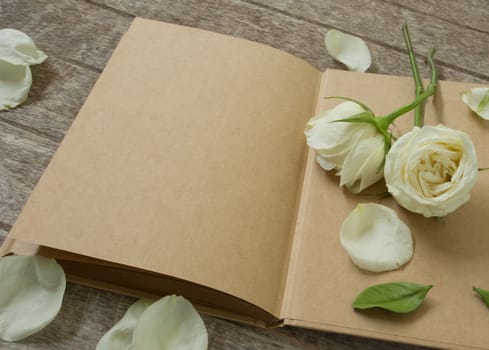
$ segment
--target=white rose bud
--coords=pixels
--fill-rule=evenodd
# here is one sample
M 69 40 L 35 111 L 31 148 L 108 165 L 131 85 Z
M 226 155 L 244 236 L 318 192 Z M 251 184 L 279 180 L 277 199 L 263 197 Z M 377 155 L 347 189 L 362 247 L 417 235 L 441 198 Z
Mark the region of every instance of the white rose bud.
M 359 104 L 347 101 L 310 119 L 305 128 L 305 133 L 308 145 L 316 151 L 316 159 L 320 166 L 326 170 L 337 169 L 337 175 L 341 176 L 340 186 L 346 185 L 353 193 L 360 192 L 381 179 L 383 175 L 381 167 L 384 155 L 384 138 L 373 125 L 362 122 L 334 122 L 366 111 Z
M 441 217 L 453 211 L 470 199 L 470 191 L 476 183 L 478 172 L 477 159 L 474 146 L 469 136 L 463 132 L 440 125 L 434 126 L 416 127 L 411 131 L 398 139 L 387 154 L 384 171 L 385 180 L 389 191 L 400 205 L 413 212 L 421 214 L 427 217 Z

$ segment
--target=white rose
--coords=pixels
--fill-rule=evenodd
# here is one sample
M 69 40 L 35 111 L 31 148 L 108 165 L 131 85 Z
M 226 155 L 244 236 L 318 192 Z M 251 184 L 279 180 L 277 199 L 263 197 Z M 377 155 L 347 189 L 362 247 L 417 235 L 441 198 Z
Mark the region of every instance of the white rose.
M 451 129 L 440 124 L 436 126 L 415 127 L 413 130 L 399 138 L 394 144 L 387 155 L 384 170 L 384 176 L 389 191 L 400 205 L 413 212 L 421 214 L 426 217 L 443 216 L 453 211 L 470 199 L 470 191 L 476 182 L 478 173 L 477 159 L 474 146 L 469 136 L 463 132 Z
M 366 111 L 359 104 L 347 101 L 310 119 L 305 128 L 305 133 L 308 145 L 316 151 L 316 159 L 320 166 L 326 170 L 337 169 L 337 175 L 341 176 L 340 186 L 346 185 L 353 193 L 359 192 L 380 180 L 383 176 L 381 165 L 384 157 L 384 138 L 373 125 L 367 123 L 351 122 L 334 122 Z

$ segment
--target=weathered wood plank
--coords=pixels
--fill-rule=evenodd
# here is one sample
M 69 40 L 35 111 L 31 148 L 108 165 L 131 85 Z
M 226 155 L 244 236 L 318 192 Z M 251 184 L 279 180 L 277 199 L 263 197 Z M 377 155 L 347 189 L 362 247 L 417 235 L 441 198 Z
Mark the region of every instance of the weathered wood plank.
M 33 67 L 34 83 L 27 101 L 18 108 L 0 114 L 0 178 L 0 223 L 12 225 L 20 210 L 43 172 L 59 143 L 63 137 L 99 74 L 55 58 L 51 58 L 43 64 Z
M 26 102 L 17 108 L 0 114 L 0 120 L 7 124 L 25 129 L 40 136 L 48 137 L 57 142 L 61 141 L 98 77 L 99 73 L 55 57 L 50 57 L 42 65 L 32 66 L 33 84 Z
M 19 212 L 50 160 L 57 146 L 57 143 L 48 138 L 40 136 L 10 125 L 0 121 L 0 154 L 2 154 L 0 161 L 0 221 L 4 224 L 12 225 Z
M 21 30 L 29 34 L 33 39 L 38 47 L 45 51 L 51 57 L 80 62 L 91 68 L 99 71 L 103 69 L 123 33 L 126 31 L 132 20 L 132 16 L 114 12 L 94 6 L 87 2 L 70 0 L 60 1 L 38 0 L 40 1 L 18 0 L 16 1 L 2 1 L 0 8 L 0 22 L 3 27 L 9 27 Z
M 5 122 L 51 138 L 59 142 L 63 137 L 122 35 L 132 21 L 131 15 L 122 16 L 84 2 L 66 1 L 54 3 L 47 1 L 10 1 L 0 3 L 0 22 L 3 26 L 22 30 L 31 36 L 39 47 L 47 53 L 49 57 L 47 61 L 40 65 L 32 67 L 33 75 L 33 84 L 27 101 L 18 108 L 7 112 L 0 113 L 0 120 Z M 80 12 L 91 20 L 78 21 Z
M 245 0 L 249 3 L 259 5 L 269 9 L 274 9 L 288 15 L 323 26 L 336 28 L 364 38 L 368 42 L 377 43 L 387 48 L 392 48 L 400 52 L 405 52 L 403 40 L 400 30 L 401 25 L 405 20 L 409 23 L 414 45 L 417 52 L 426 55 L 430 47 L 435 46 L 437 50 L 436 60 L 446 67 L 473 75 L 487 81 L 489 80 L 489 61 L 483 58 L 489 56 L 489 34 L 470 29 L 466 26 L 450 22 L 443 19 L 378 0 L 361 0 L 339 1 L 329 0 L 317 2 L 307 2 L 288 0 Z M 438 5 L 444 7 L 446 12 L 452 11 L 456 13 L 457 9 L 463 6 L 464 2 L 448 1 Z M 447 79 L 456 79 L 447 74 Z M 466 18 L 466 23 L 470 23 L 470 18 Z
M 397 6 L 423 13 L 427 15 L 457 24 L 469 28 L 489 33 L 489 24 L 487 19 L 489 15 L 489 3 L 485 0 L 475 0 L 451 1 L 448 6 L 443 2 L 436 0 L 387 0 L 391 3 Z M 428 22 L 425 26 L 429 26 Z
M 2 244 L 6 236 L 8 235 L 9 229 L 6 228 L 8 226 L 4 224 L 5 228 L 3 227 L 0 227 L 0 245 Z

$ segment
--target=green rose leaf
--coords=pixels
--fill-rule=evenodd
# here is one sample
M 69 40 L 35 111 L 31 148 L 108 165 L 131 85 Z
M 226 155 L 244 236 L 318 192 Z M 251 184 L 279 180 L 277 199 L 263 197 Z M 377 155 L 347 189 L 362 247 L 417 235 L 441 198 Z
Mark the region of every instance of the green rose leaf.
M 352 304 L 352 306 L 356 309 L 382 308 L 397 313 L 408 313 L 414 310 L 420 306 L 424 300 L 425 296 L 432 287 L 432 285 L 422 285 L 406 282 L 396 282 L 394 283 L 390 283 L 375 285 L 367 288 L 359 294 Z
M 473 286 L 473 290 L 480 295 L 481 298 L 488 307 L 489 307 L 489 291 L 480 288 L 474 287 Z

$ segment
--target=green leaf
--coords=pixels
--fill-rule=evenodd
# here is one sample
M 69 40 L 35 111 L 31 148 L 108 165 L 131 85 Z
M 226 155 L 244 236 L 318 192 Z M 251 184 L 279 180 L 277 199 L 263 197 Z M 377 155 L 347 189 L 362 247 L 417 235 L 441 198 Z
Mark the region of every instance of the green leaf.
M 397 313 L 407 313 L 413 311 L 421 305 L 427 293 L 432 287 L 432 285 L 422 285 L 406 282 L 397 282 L 393 283 L 389 283 L 376 285 L 367 288 L 359 294 L 352 304 L 352 306 L 356 309 L 382 308 Z
M 473 290 L 479 294 L 481 298 L 488 307 L 489 307 L 489 291 L 480 288 L 474 287 L 473 286 Z

